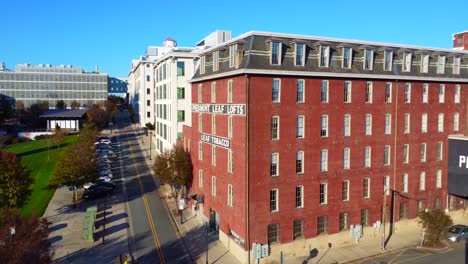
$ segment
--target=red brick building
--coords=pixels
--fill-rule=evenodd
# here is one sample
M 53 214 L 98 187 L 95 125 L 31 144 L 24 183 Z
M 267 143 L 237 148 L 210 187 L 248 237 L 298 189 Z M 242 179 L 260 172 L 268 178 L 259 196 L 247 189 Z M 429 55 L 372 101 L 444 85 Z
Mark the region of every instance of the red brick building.
M 192 81 L 192 129 L 186 131 L 194 167 L 194 180 L 190 193 L 204 196 L 203 203 L 198 203 L 198 207 L 220 233 L 220 239 L 225 243 L 232 241 L 230 248 L 242 261 L 246 261 L 253 242 L 281 246 L 299 240 L 311 241 L 343 232 L 348 236 L 352 225 L 372 226 L 382 220 L 386 222 L 415 218 L 418 211 L 427 208 L 446 208 L 449 199 L 446 191 L 447 169 L 447 135 L 465 133 L 467 125 L 468 52 L 463 51 L 270 33 L 250 32 L 203 53 L 200 66 Z M 383 220 L 382 213 L 385 198 L 388 213 Z
M 462 32 L 453 34 L 453 47 L 456 49 L 464 50 L 468 50 L 468 31 L 466 31 Z

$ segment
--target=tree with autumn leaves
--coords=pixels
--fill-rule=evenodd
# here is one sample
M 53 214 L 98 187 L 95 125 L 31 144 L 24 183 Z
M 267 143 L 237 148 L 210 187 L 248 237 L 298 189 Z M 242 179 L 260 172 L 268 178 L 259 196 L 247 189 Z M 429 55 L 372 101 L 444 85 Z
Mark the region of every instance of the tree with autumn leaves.
M 31 192 L 29 188 L 33 181 L 30 177 L 28 172 L 23 168 L 20 162 L 17 158 L 16 154 L 12 153 L 2 150 L 0 150 L 0 208 L 20 208 L 25 202 L 29 196 L 30 192 Z

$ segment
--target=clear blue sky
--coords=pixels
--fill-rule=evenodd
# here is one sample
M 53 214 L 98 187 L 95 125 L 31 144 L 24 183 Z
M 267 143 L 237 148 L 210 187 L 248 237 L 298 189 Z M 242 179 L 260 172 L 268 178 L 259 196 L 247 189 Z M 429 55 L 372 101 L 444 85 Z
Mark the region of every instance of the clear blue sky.
M 395 43 L 444 48 L 452 48 L 452 33 L 468 30 L 468 21 L 467 17 L 468 1 L 464 0 L 444 1 L 397 0 L 389 1 L 317 1 L 309 0 L 287 1 L 255 1 L 251 0 L 221 1 L 206 0 L 202 1 L 184 0 L 177 1 L 145 0 L 122 1 L 118 0 L 2 0 L 0 7 L 1 30 L 0 47 L 0 61 L 4 61 L 11 70 L 19 63 L 42 64 L 69 64 L 82 67 L 91 72 L 95 65 L 99 65 L 101 71 L 116 77 L 126 77 L 130 69 L 131 59 L 143 55 L 147 45 L 161 45 L 164 39 L 171 37 L 177 41 L 179 46 L 191 46 L 216 29 L 231 30 L 234 37 L 251 30 L 266 31 Z

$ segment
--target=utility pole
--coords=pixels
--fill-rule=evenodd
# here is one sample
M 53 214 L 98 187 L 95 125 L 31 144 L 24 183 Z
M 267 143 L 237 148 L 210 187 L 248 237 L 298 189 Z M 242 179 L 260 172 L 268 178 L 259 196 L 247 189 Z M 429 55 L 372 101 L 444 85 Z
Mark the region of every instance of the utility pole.
M 386 233 L 385 235 L 386 227 L 386 219 L 387 207 L 386 203 L 387 191 L 388 188 L 385 184 L 383 195 L 383 204 L 382 211 L 383 209 L 382 216 L 382 230 L 381 245 L 381 249 L 384 250 L 385 250 L 385 243 Z

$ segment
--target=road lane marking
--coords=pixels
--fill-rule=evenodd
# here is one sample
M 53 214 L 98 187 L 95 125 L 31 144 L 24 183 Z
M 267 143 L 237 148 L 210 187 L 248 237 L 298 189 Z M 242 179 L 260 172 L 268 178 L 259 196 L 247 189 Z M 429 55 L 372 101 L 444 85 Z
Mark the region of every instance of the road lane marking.
M 145 193 L 143 189 L 143 186 L 141 180 L 140 175 L 133 152 L 132 148 L 129 141 L 127 141 L 129 145 L 129 149 L 131 158 L 133 163 L 136 174 L 137 179 L 140 191 L 142 195 L 143 200 L 147 216 L 150 226 L 151 231 L 155 242 L 156 248 L 159 254 L 160 260 L 162 264 L 165 264 L 165 259 L 162 252 L 160 242 L 157 233 L 153 218 L 151 213 L 148 201 Z

